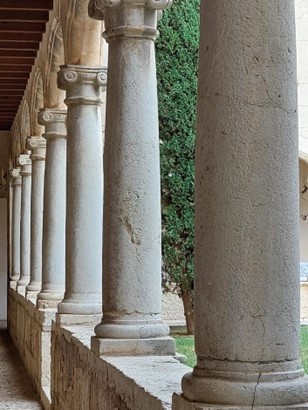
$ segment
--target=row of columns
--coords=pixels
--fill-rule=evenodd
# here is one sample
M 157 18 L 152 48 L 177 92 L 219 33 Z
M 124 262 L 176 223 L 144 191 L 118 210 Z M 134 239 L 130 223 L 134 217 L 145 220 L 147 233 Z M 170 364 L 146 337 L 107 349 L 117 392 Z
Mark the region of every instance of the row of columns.
M 201 3 L 201 26 L 199 72 L 198 121 L 196 152 L 196 349 L 198 360 L 194 371 L 183 378 L 183 394 L 174 398 L 174 408 L 186 410 L 208 405 L 245 406 L 280 406 L 284 408 L 308 402 L 308 382 L 302 370 L 299 358 L 299 269 L 298 246 L 298 171 L 295 28 L 294 2 L 276 0 L 264 2 L 230 0 Z M 59 74 L 59 87 L 67 91 L 67 155 L 65 140 L 65 112 L 46 109 L 40 113 L 40 123 L 46 126 L 47 148 L 44 199 L 44 223 L 41 229 L 42 197 L 42 153 L 34 153 L 42 139 L 37 139 L 33 151 L 33 183 L 31 200 L 31 161 L 28 153 L 20 156 L 18 162 L 20 169 L 13 170 L 13 266 L 12 283 L 22 292 L 29 282 L 31 259 L 31 280 L 27 292 L 38 292 L 42 264 L 42 284 L 37 303 L 40 308 L 58 305 L 58 313 L 68 315 L 91 315 L 101 312 L 101 279 L 103 283 L 103 316 L 92 340 L 92 349 L 99 354 L 174 354 L 174 345 L 160 316 L 161 292 L 160 203 L 159 149 L 154 40 L 157 36 L 157 11 L 168 7 L 169 0 L 115 1 L 91 0 L 89 8 L 91 17 L 105 20 L 105 37 L 109 44 L 106 128 L 104 156 L 104 190 L 103 177 L 101 115 L 101 89 L 106 83 L 106 70 L 75 65 L 62 67 Z M 31 254 L 30 260 L 30 215 L 32 219 Z M 20 238 L 20 269 L 18 273 Z

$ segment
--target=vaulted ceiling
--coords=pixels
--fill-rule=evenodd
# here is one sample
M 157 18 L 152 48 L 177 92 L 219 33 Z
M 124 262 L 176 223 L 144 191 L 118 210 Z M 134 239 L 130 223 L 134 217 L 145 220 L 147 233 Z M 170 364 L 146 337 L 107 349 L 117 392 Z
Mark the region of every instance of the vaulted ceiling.
M 45 31 L 45 26 L 49 16 L 49 12 L 53 6 L 53 0 L 0 0 L 0 130 L 9 130 L 12 124 L 22 98 L 32 67 L 34 63 L 42 36 Z

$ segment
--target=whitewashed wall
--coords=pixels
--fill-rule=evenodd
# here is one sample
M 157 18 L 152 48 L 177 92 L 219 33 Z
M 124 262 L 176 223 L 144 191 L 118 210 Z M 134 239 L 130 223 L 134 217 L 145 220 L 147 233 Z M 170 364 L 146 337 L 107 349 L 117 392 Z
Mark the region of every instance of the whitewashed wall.
M 298 74 L 298 86 L 299 108 L 299 142 L 300 152 L 308 156 L 308 0 L 295 0 L 296 12 L 296 24 L 297 46 Z

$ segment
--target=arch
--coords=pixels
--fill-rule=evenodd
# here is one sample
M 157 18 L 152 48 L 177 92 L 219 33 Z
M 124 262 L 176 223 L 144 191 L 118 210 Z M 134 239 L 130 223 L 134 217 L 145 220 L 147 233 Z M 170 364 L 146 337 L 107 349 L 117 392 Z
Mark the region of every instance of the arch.
M 57 73 L 60 68 L 60 66 L 64 64 L 64 49 L 62 29 L 59 19 L 56 16 L 52 21 L 50 33 L 48 40 L 47 47 L 47 62 L 44 79 L 44 88 L 45 92 L 44 99 L 44 106 L 50 108 L 60 108 L 65 109 L 66 107 L 63 101 L 65 97 L 65 92 L 57 87 Z
M 43 82 L 40 70 L 37 67 L 34 73 L 32 83 L 31 92 L 30 115 L 30 122 L 31 134 L 39 136 L 44 132 L 44 127 L 38 123 L 38 113 L 39 109 L 44 107 L 44 101 Z
M 102 22 L 89 17 L 88 12 L 88 2 L 81 0 L 62 0 L 60 20 L 63 28 L 63 32 L 65 59 L 65 64 L 70 64 L 94 66 L 101 66 L 102 60 L 102 50 L 101 46 L 102 38 Z
M 24 152 L 26 145 L 26 138 L 31 135 L 30 118 L 30 114 L 29 105 L 28 103 L 25 99 L 22 104 L 21 113 L 21 118 L 20 125 L 21 123 L 20 130 L 19 140 L 20 148 L 20 152 Z

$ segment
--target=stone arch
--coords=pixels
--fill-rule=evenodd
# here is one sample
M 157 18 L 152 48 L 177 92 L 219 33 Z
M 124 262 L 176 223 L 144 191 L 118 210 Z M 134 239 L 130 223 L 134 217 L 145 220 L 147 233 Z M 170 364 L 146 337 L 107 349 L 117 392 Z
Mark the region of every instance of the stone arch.
M 12 164 L 15 164 L 15 159 L 20 153 L 20 133 L 18 123 L 16 117 L 15 120 L 11 129 L 10 149 L 10 152 Z
M 26 138 L 31 135 L 30 116 L 30 111 L 28 102 L 25 99 L 22 104 L 21 115 L 21 119 L 20 124 L 21 122 L 20 132 L 20 136 L 19 140 L 20 144 L 20 152 L 24 152 L 26 145 Z
M 65 61 L 66 64 L 70 64 L 94 66 L 100 66 L 102 61 L 102 50 L 101 46 L 102 38 L 102 22 L 90 18 L 88 14 L 88 3 L 83 0 L 62 0 L 61 13 L 60 19 L 63 30 Z
M 45 74 L 44 88 L 45 92 L 44 99 L 44 106 L 50 108 L 60 108 L 65 109 L 64 99 L 65 97 L 65 92 L 57 87 L 57 73 L 60 68 L 60 66 L 64 64 L 64 49 L 62 29 L 59 19 L 55 17 L 51 25 L 51 29 L 47 45 L 47 62 Z
M 30 123 L 31 135 L 35 135 L 40 136 L 44 131 L 44 127 L 38 123 L 38 110 L 44 107 L 44 99 L 43 82 L 41 73 L 39 69 L 37 68 L 34 73 L 32 83 L 31 92 L 30 115 Z

